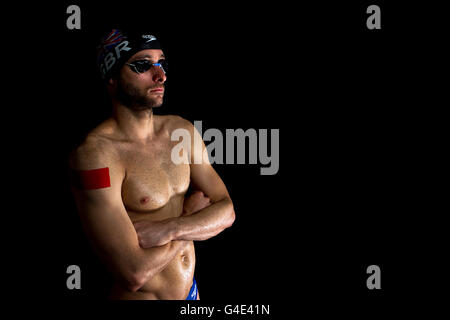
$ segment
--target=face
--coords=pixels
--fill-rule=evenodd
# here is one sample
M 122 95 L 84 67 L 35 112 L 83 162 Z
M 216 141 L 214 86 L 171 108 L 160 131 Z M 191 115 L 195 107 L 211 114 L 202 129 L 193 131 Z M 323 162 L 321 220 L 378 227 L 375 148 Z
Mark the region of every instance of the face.
M 162 68 L 157 66 L 151 66 L 149 70 L 137 74 L 136 69 L 126 64 L 132 64 L 140 61 L 147 60 L 152 63 L 157 63 L 165 59 L 162 50 L 156 49 L 149 49 L 140 51 L 133 55 L 121 69 L 118 79 L 112 81 L 117 81 L 115 95 L 115 99 L 130 109 L 138 111 L 147 110 L 161 106 L 163 102 L 164 90 L 164 84 L 166 80 L 166 76 Z

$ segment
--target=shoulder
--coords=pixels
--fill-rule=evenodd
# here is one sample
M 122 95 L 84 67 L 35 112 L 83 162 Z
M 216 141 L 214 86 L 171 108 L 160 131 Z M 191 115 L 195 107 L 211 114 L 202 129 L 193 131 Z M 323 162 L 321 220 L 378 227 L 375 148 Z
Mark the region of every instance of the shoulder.
M 193 126 L 191 122 L 189 120 L 185 119 L 180 116 L 176 115 L 164 115 L 166 116 L 162 116 L 163 120 L 164 121 L 169 125 L 172 127 L 182 127 L 186 128 L 190 126 Z
M 161 117 L 161 121 L 163 124 L 168 130 L 168 131 L 172 132 L 177 129 L 185 129 L 189 131 L 192 131 L 194 127 L 192 123 L 192 122 L 177 115 L 167 115 L 163 116 L 159 116 Z
M 110 140 L 95 133 L 91 132 L 86 137 L 80 145 L 72 151 L 69 157 L 69 166 L 74 169 L 85 170 L 94 169 L 111 165 L 111 163 L 115 162 L 116 156 L 116 152 L 112 142 Z

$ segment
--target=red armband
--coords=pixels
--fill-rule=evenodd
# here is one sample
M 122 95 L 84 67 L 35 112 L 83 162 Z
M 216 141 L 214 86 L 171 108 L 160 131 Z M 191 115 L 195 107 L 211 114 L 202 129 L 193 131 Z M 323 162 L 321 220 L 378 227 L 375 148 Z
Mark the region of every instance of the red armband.
M 105 167 L 106 168 L 102 168 L 90 170 L 71 170 L 71 181 L 72 185 L 81 190 L 90 190 L 110 187 L 111 185 L 110 181 L 109 168 Z

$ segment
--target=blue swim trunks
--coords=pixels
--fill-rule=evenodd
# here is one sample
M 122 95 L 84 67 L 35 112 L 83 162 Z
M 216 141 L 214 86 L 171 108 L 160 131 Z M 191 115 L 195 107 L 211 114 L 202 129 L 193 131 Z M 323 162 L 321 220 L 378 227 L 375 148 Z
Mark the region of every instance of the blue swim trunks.
M 184 300 L 197 300 L 197 296 L 198 292 L 197 288 L 197 284 L 194 277 L 193 281 L 193 285 L 192 285 L 189 293 L 186 299 Z

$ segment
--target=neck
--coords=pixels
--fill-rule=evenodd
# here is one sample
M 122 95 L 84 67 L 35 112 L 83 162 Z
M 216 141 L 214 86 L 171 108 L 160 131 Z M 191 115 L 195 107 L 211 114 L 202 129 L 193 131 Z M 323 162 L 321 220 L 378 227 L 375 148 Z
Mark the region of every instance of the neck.
M 113 103 L 113 117 L 116 121 L 119 129 L 126 138 L 132 140 L 146 140 L 154 136 L 154 117 L 152 109 L 148 109 L 140 111 L 132 110 L 123 105 L 119 103 Z

